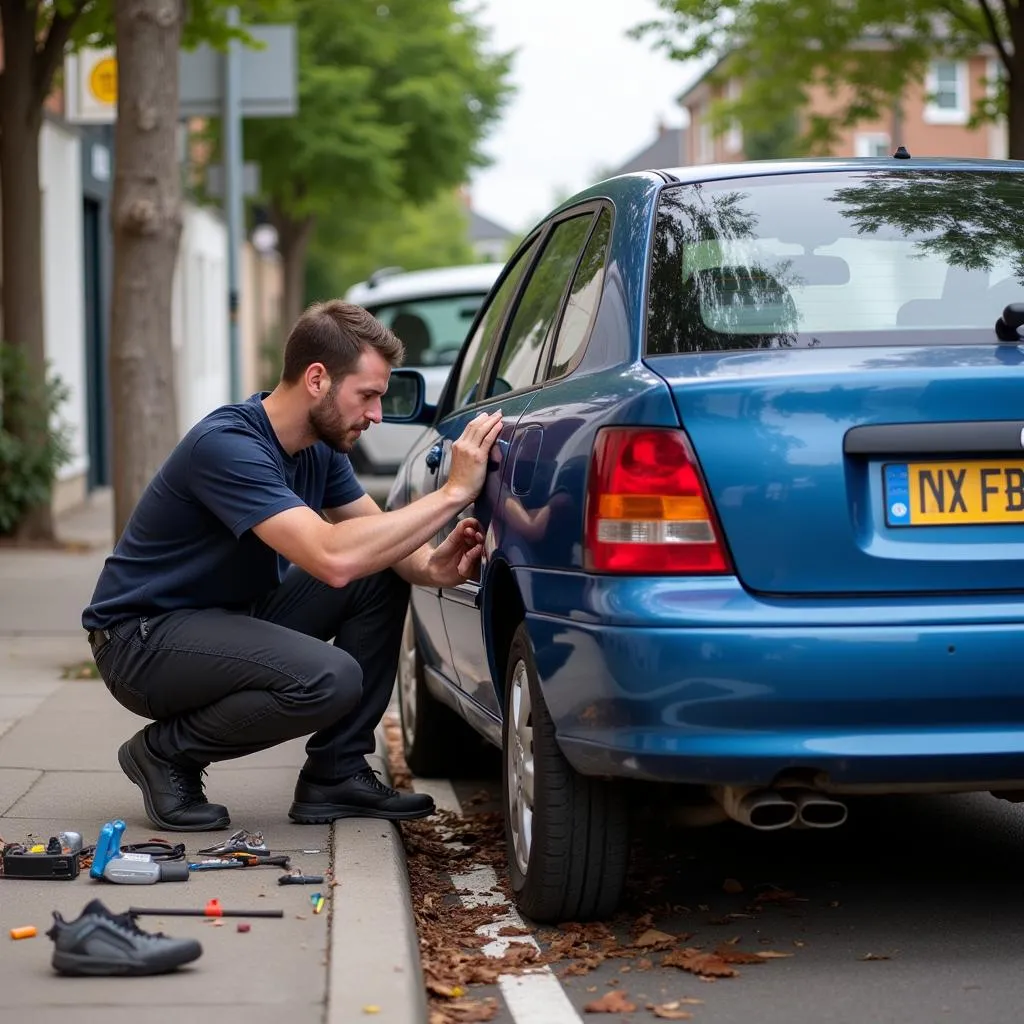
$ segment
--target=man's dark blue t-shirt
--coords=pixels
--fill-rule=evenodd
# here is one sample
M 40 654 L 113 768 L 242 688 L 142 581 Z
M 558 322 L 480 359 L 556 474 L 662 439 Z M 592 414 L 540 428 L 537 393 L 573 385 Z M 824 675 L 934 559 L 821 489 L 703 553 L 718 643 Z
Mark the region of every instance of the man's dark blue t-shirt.
M 281 447 L 262 404 L 262 393 L 242 403 L 224 406 L 210 413 L 186 434 L 147 487 L 101 573 L 91 602 L 81 617 L 86 629 L 105 629 L 122 620 L 184 609 L 218 608 L 247 611 L 280 583 L 289 563 L 256 537 L 251 528 L 277 513 L 306 504 L 316 511 L 342 506 L 358 499 L 364 493 L 347 458 L 320 442 L 290 457 Z

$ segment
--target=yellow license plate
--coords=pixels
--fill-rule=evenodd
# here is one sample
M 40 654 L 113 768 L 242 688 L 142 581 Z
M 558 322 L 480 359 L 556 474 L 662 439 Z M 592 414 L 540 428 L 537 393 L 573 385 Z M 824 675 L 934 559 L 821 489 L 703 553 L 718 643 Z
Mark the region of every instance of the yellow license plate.
M 891 526 L 917 526 L 1024 523 L 1024 460 L 986 460 L 976 461 L 886 464 L 883 471 L 887 523 Z

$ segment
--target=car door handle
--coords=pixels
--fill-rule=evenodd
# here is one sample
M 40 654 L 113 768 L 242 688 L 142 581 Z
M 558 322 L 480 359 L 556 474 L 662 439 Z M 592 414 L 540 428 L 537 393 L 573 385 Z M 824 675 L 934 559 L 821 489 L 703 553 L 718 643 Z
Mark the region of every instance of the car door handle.
M 443 447 L 441 443 L 437 443 L 428 450 L 425 457 L 426 464 L 431 473 L 436 473 L 441 463 L 443 455 Z

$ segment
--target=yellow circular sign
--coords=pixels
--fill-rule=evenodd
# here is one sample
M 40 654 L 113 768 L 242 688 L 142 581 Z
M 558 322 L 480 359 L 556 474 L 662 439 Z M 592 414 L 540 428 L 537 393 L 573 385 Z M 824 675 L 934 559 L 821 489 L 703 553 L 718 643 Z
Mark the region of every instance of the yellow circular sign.
M 116 102 L 117 96 L 117 63 L 114 58 L 108 57 L 98 61 L 91 71 L 89 78 L 89 87 L 95 99 L 102 103 L 112 104 Z

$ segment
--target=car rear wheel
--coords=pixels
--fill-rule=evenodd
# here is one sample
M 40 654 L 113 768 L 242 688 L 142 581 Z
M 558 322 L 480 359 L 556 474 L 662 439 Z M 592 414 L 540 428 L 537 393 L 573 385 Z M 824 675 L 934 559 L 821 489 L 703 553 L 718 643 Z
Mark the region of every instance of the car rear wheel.
M 398 700 L 405 760 L 409 768 L 415 775 L 423 777 L 459 777 L 467 774 L 474 775 L 479 769 L 481 740 L 472 729 L 449 708 L 434 698 L 426 686 L 411 606 L 407 611 L 402 638 L 397 677 Z
M 503 801 L 510 880 L 518 909 L 533 920 L 546 923 L 607 917 L 617 908 L 623 890 L 628 863 L 628 819 L 621 784 L 580 776 L 567 762 L 556 743 L 554 724 L 544 703 L 526 624 L 520 624 L 512 639 L 506 671 L 503 734 Z

